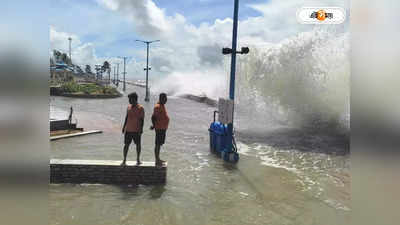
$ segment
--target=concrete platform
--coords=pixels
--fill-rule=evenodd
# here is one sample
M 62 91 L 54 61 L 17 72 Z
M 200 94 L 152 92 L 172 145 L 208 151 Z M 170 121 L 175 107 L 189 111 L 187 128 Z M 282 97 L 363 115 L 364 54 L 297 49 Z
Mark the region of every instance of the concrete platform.
M 136 161 L 128 161 L 126 166 L 121 166 L 121 160 L 117 161 L 107 160 L 83 160 L 61 159 L 50 159 L 50 183 L 68 183 L 113 184 L 163 184 L 166 182 L 167 170 L 167 162 L 162 166 L 155 166 L 155 162 L 144 162 L 140 165 L 136 165 Z
M 73 165 L 101 165 L 112 166 L 116 166 L 120 167 L 122 160 L 93 160 L 63 159 L 50 159 L 50 164 L 54 164 Z M 127 161 L 125 167 L 129 166 L 150 167 L 155 167 L 155 162 L 149 162 L 143 161 L 141 165 L 137 165 L 136 161 Z M 167 167 L 167 162 L 162 165 L 161 167 Z
M 100 130 L 93 130 L 91 131 L 87 131 L 76 133 L 62 135 L 52 136 L 50 137 L 50 141 L 58 140 L 61 139 L 74 137 L 86 135 L 91 134 L 102 133 L 102 131 Z

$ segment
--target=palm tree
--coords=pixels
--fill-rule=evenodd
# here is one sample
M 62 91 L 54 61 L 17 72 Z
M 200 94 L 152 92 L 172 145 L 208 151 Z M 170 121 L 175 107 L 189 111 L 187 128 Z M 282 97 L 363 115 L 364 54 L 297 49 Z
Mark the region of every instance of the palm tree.
M 68 63 L 67 59 L 68 61 L 68 57 L 66 53 L 62 53 L 62 54 L 61 58 L 64 63 L 67 64 Z
M 91 69 L 90 65 L 86 65 L 85 70 L 85 71 L 87 74 L 91 74 L 92 72 L 91 73 Z
M 59 51 L 54 49 L 53 51 L 53 55 L 56 63 L 60 61 L 62 53 Z
M 106 70 L 108 73 L 108 78 L 110 84 L 110 71 L 111 71 L 109 62 L 107 61 L 106 60 L 103 64 L 102 69 L 105 73 Z
M 105 70 L 110 68 L 110 65 L 108 61 L 106 61 L 103 63 L 103 67 Z

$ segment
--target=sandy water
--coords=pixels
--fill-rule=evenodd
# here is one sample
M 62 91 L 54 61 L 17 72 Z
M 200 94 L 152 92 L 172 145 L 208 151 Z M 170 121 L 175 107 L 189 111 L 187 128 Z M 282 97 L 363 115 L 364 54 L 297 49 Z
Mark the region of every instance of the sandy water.
M 235 165 L 225 163 L 209 151 L 208 128 L 215 108 L 189 100 L 177 97 L 169 97 L 167 107 L 171 120 L 166 143 L 162 150 L 161 157 L 168 161 L 168 173 L 167 184 L 163 186 L 134 186 L 51 184 L 49 195 L 49 215 L 51 224 L 206 224 L 325 224 L 347 224 L 350 216 L 350 196 L 349 155 L 341 154 L 348 146 L 346 140 L 339 137 L 314 133 L 307 133 L 286 127 L 260 134 L 249 130 L 237 130 L 237 140 L 241 157 L 239 163 Z M 121 127 L 127 103 L 127 97 L 112 99 L 76 99 L 60 97 L 51 97 L 50 105 L 53 110 L 68 112 L 70 105 L 74 108 L 74 121 L 86 130 L 101 129 L 103 133 L 51 142 L 51 157 L 70 159 L 101 159 L 120 160 L 122 156 L 122 142 Z M 154 161 L 154 132 L 149 130 L 151 113 L 157 96 L 152 96 L 149 103 L 144 102 L 144 89 L 128 85 L 127 92 L 137 91 L 139 95 L 139 102 L 144 106 L 146 114 L 145 129 L 142 139 L 142 161 Z M 136 151 L 132 145 L 128 156 L 129 160 L 136 160 Z

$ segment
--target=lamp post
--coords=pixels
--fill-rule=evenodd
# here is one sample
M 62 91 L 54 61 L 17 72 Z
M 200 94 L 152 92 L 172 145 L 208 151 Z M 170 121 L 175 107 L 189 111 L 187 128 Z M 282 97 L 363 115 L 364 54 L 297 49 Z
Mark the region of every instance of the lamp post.
M 71 46 L 72 38 L 70 37 L 68 38 L 69 42 L 69 55 L 71 64 L 72 66 L 72 59 L 71 50 Z
M 227 147 L 229 151 L 236 150 L 233 133 L 234 108 L 235 86 L 235 82 L 236 60 L 236 54 L 245 54 L 249 53 L 249 47 L 241 47 L 241 51 L 237 51 L 237 38 L 238 20 L 239 0 L 234 0 L 234 6 L 233 23 L 232 44 L 232 48 L 223 48 L 222 51 L 223 55 L 231 54 L 231 62 L 230 81 L 229 94 L 229 98 L 232 102 L 232 115 L 231 120 L 227 125 L 228 129 L 227 130 L 227 139 L 228 145 Z M 239 158 L 237 151 L 233 151 L 236 156 L 237 157 L 233 157 L 233 162 L 237 162 Z
M 117 65 L 116 76 L 116 81 L 118 87 L 119 81 L 119 64 L 121 63 L 114 63 Z
M 116 69 L 114 65 L 113 67 L 113 82 L 114 86 L 116 82 Z
M 123 77 L 123 90 L 125 93 L 126 89 L 126 61 L 127 57 L 120 57 L 123 58 L 123 63 L 124 67 L 122 68 L 124 68 Z
M 146 70 L 146 92 L 145 101 L 147 102 L 149 101 L 149 97 L 148 80 L 148 71 L 151 69 L 148 67 L 149 55 L 149 44 L 155 42 L 159 42 L 160 40 L 149 41 L 135 40 L 141 42 L 146 43 L 147 47 L 147 51 L 146 68 L 143 70 Z
M 123 75 L 123 90 L 125 93 L 126 89 L 126 59 L 128 59 L 128 57 L 123 57 L 119 56 L 117 57 L 123 59 L 123 70 L 124 68 Z M 119 76 L 118 71 L 119 67 L 119 63 L 117 63 L 117 79 L 119 82 Z
M 123 90 L 125 93 L 126 89 L 126 59 L 129 57 L 123 57 L 119 56 L 117 57 L 123 59 L 123 70 L 124 68 L 123 75 Z M 119 83 L 119 63 L 115 63 L 117 64 L 117 79 Z

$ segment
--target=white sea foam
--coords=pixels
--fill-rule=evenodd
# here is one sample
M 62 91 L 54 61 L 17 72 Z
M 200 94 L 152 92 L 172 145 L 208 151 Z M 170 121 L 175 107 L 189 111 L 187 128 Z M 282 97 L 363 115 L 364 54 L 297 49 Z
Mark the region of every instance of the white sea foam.
M 195 71 L 185 72 L 174 72 L 159 80 L 156 80 L 151 90 L 153 92 L 165 92 L 169 95 L 176 96 L 187 94 L 190 94 L 200 96 L 206 96 L 213 99 L 217 99 L 220 97 L 226 97 L 227 93 L 226 82 L 226 77 L 223 71 L 220 69 L 218 70 Z

